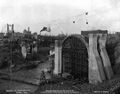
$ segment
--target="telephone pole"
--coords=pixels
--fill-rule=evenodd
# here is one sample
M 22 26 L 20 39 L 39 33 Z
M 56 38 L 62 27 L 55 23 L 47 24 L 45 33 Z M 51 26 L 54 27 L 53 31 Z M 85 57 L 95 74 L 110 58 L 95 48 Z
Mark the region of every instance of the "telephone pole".
M 10 81 L 12 81 L 12 69 L 13 59 L 12 55 L 13 57 L 13 48 L 12 50 L 13 45 L 13 41 L 14 37 L 13 39 L 14 35 L 13 36 L 14 32 L 14 24 L 7 24 L 7 33 L 12 33 L 9 35 L 11 36 L 7 38 L 10 38 L 7 40 L 10 40 L 10 62 L 9 60 L 10 66 L 9 65 L 10 73 Z M 10 30 L 10 28 L 11 28 L 11 29 Z

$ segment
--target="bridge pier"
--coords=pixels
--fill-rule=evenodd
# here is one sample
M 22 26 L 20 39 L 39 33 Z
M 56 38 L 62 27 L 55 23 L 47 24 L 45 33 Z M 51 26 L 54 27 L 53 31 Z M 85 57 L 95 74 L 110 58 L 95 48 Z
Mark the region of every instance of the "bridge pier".
M 54 70 L 55 71 L 53 71 L 55 75 L 57 75 L 61 73 L 62 65 L 62 56 L 61 51 L 62 53 L 62 48 L 61 41 L 57 40 L 55 42 L 55 57 L 54 62 L 55 60 L 54 67 L 55 65 Z
M 81 73 L 85 71 L 86 74 L 87 72 L 87 76 L 85 76 L 89 81 L 89 83 L 94 84 L 100 83 L 107 79 L 111 79 L 113 75 L 113 71 L 112 70 L 110 61 L 105 47 L 107 34 L 97 33 L 90 33 L 88 34 L 89 38 L 89 43 L 87 43 L 83 37 L 83 36 L 80 35 L 79 39 L 77 35 L 77 37 L 75 36 L 68 37 L 67 39 L 71 41 L 70 42 L 69 44 L 69 41 L 65 42 L 64 41 L 64 46 L 65 44 L 67 48 L 63 49 L 66 50 L 66 49 L 69 51 L 63 51 L 64 52 L 68 52 L 72 49 L 73 51 L 72 53 L 66 53 L 68 54 L 68 55 L 70 60 L 62 61 L 63 53 L 62 53 L 63 48 L 62 42 L 57 40 L 55 42 L 55 57 L 54 61 L 55 61 L 54 65 L 54 69 L 53 73 L 56 75 L 63 73 L 64 71 L 63 69 L 67 68 L 68 70 L 64 72 L 72 73 L 70 71 L 74 72 L 75 71 L 77 73 L 81 72 L 80 77 L 84 76 L 84 73 L 83 74 Z M 87 55 L 84 57 L 79 54 L 78 53 L 73 53 L 74 52 L 75 48 L 74 50 L 71 47 L 71 44 L 74 49 L 77 44 L 77 47 L 84 47 L 80 49 L 82 49 L 82 52 L 86 47 L 87 51 L 85 49 L 84 51 L 86 52 L 82 54 L 88 54 L 88 57 Z M 80 56 L 79 58 L 73 58 L 76 59 L 71 61 L 71 58 L 75 57 L 75 55 L 73 54 L 77 54 L 76 56 Z M 74 45 L 74 47 L 72 43 L 71 43 L 73 38 L 74 42 Z M 77 38 L 80 40 L 80 41 L 77 41 Z M 75 65 L 73 65 L 73 63 L 77 64 Z M 81 71 L 79 70 L 80 67 Z M 75 61 L 76 61 L 78 62 L 74 62 Z M 73 68 L 74 70 L 71 69 Z M 80 44 L 78 43 L 80 42 Z M 77 67 L 78 69 L 76 69 Z M 75 39 L 76 37 L 76 40 Z M 76 45 L 75 43 L 76 42 Z M 71 55 L 72 54 L 74 55 Z
M 113 75 L 113 71 L 111 65 L 110 60 L 107 53 L 106 48 L 105 46 L 106 42 L 107 35 L 105 34 L 100 34 L 99 37 L 99 41 L 100 53 L 103 63 L 106 75 L 107 79 L 111 79 Z
M 107 79 L 111 79 L 113 75 L 113 72 L 109 58 L 105 47 L 107 35 L 105 34 L 96 34 L 92 35 L 94 34 L 89 34 L 89 52 L 88 50 L 89 56 L 89 83 L 96 84 L 94 83 L 102 82 L 102 81 Z
M 94 34 L 89 34 L 89 49 L 88 47 L 89 51 L 88 54 L 89 52 L 88 56 L 89 54 L 89 83 L 94 83 L 95 84 L 99 82 L 103 82 L 101 81 L 105 80 L 105 74 L 103 68 L 102 61 L 99 55 L 97 48 L 97 41 L 98 35 Z

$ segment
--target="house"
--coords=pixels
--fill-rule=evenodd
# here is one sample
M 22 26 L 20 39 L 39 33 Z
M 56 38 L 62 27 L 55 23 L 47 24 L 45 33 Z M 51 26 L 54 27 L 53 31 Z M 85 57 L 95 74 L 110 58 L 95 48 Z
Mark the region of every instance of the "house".
M 4 35 L 4 33 L 0 33 L 0 39 L 3 39 Z

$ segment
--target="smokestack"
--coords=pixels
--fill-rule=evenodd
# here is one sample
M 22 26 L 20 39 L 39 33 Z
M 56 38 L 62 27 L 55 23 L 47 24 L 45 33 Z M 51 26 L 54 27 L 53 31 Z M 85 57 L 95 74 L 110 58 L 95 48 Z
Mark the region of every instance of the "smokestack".
M 9 25 L 7 23 L 7 32 L 9 32 Z
M 30 27 L 28 27 L 28 31 L 30 31 Z
M 14 32 L 14 24 L 12 24 L 12 32 Z

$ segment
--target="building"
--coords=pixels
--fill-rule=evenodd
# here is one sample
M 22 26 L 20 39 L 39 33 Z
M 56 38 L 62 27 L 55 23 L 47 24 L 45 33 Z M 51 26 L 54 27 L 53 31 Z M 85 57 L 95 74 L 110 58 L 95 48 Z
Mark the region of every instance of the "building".
M 4 33 L 0 33 L 0 39 L 3 39 L 4 35 Z

